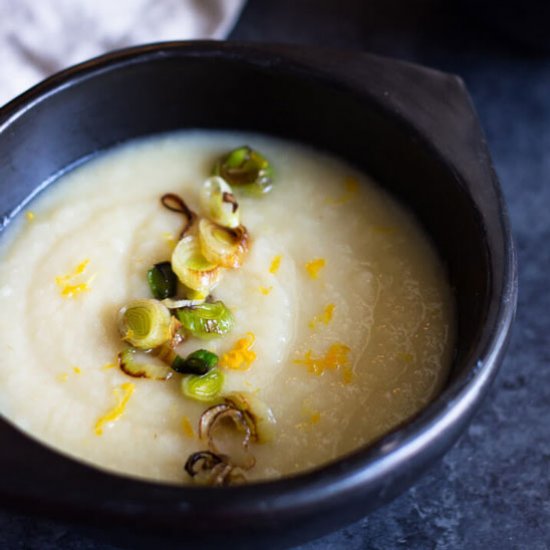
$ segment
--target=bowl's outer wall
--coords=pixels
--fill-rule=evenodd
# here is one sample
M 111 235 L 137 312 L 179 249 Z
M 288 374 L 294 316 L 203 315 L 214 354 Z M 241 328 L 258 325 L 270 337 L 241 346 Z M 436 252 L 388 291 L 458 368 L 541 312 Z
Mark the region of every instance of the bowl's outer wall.
M 516 285 L 513 252 L 505 212 L 476 116 L 460 81 L 451 76 L 405 64 L 361 54 L 304 51 L 286 47 L 268 47 L 200 44 L 153 47 L 107 57 L 103 64 L 90 63 L 53 79 L 10 104 L 0 114 L 0 210 L 6 213 L 5 222 L 44 181 L 84 157 L 128 139 L 185 128 L 245 129 L 299 140 L 337 154 L 374 175 L 384 187 L 412 208 L 432 237 L 446 265 L 457 298 L 458 340 L 455 366 L 448 390 L 416 421 L 370 450 L 364 450 L 324 470 L 278 482 L 214 493 L 143 483 L 105 474 L 54 454 L 4 423 L 0 424 L 0 439 L 2 472 L 13 472 L 14 476 L 0 476 L 0 495 L 23 508 L 31 502 L 40 509 L 40 497 L 51 492 L 42 507 L 52 512 L 53 501 L 67 514 L 81 520 L 86 513 L 132 523 L 148 515 L 151 528 L 188 531 L 210 529 L 211 536 L 247 526 L 248 536 L 256 537 L 284 527 L 287 542 L 327 531 L 362 514 L 399 492 L 455 440 L 485 392 L 500 360 L 515 306 Z M 391 456 L 397 445 L 408 441 L 408 452 Z

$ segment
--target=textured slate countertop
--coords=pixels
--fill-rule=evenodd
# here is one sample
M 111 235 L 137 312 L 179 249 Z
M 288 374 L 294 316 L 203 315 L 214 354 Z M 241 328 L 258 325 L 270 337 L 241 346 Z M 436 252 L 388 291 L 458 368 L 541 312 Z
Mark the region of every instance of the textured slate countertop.
M 550 548 L 550 302 L 549 281 L 550 264 L 550 55 L 536 54 L 468 14 L 452 10 L 452 2 L 381 0 L 358 1 L 342 0 L 251 0 L 230 38 L 237 40 L 306 43 L 367 51 L 397 57 L 459 74 L 465 81 L 476 105 L 509 208 L 519 259 L 520 287 L 518 314 L 508 354 L 490 394 L 471 425 L 453 449 L 405 494 L 357 523 L 318 540 L 301 546 L 299 550 L 342 549 L 485 549 L 490 548 L 539 550 Z M 0 512 L 0 549 L 21 548 L 83 550 L 119 548 L 99 542 L 70 526 Z

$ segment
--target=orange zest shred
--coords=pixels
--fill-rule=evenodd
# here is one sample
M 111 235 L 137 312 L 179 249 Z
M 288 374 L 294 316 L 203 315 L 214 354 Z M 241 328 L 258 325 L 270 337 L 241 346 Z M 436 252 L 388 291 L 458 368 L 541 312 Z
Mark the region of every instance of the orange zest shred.
M 268 287 L 261 286 L 260 285 L 259 290 L 263 295 L 269 295 L 273 288 L 272 286 Z
M 237 341 L 232 349 L 221 356 L 220 362 L 220 366 L 228 369 L 239 370 L 247 370 L 256 359 L 256 353 L 251 348 L 255 342 L 255 336 L 252 332 L 248 332 L 245 336 Z
M 27 220 L 30 222 L 34 221 L 35 217 L 35 213 L 31 211 L 27 211 L 25 215 Z
M 310 261 L 305 264 L 305 268 L 308 274 L 311 279 L 318 279 L 320 270 L 325 267 L 326 263 L 325 258 L 317 258 Z
M 306 366 L 309 372 L 318 376 L 322 375 L 327 370 L 336 370 L 342 372 L 342 381 L 347 384 L 351 382 L 353 373 L 349 365 L 349 360 L 348 356 L 351 350 L 348 346 L 338 343 L 334 343 L 329 347 L 324 356 L 318 357 L 314 357 L 312 351 L 308 350 L 303 358 L 294 360 L 294 363 Z
M 309 420 L 312 425 L 318 424 L 320 421 L 321 417 L 321 413 L 318 411 L 314 411 L 310 414 L 310 418 Z
M 269 270 L 271 274 L 275 274 L 279 270 L 281 263 L 282 259 L 282 255 L 278 255 L 273 258 Z
M 304 430 L 309 429 L 319 423 L 321 419 L 321 412 L 317 410 L 310 408 L 310 406 L 305 403 L 302 407 L 302 412 L 306 420 L 295 425 L 295 429 Z
M 73 366 L 72 369 L 75 374 L 80 374 L 82 373 L 81 369 L 77 366 Z
M 184 434 L 189 438 L 193 438 L 195 437 L 195 433 L 193 429 L 192 425 L 188 417 L 184 416 L 182 419 L 181 424 L 182 429 Z
M 328 199 L 327 202 L 328 204 L 337 205 L 345 204 L 346 203 L 353 199 L 354 194 L 356 194 L 359 190 L 360 184 L 356 177 L 348 176 L 343 181 L 346 190 L 345 193 L 338 198 L 334 199 Z
M 73 271 L 67 274 L 55 277 L 55 281 L 61 291 L 62 297 L 74 298 L 81 293 L 89 290 L 92 282 L 96 275 L 92 275 L 86 282 L 75 282 L 74 280 L 84 273 L 90 261 L 89 259 L 85 259 L 73 269 Z
M 315 329 L 318 324 L 322 323 L 326 325 L 332 320 L 335 307 L 333 303 L 326 305 L 323 311 L 320 315 L 316 315 L 309 323 L 310 329 Z
M 97 436 L 101 436 L 103 433 L 103 429 L 105 425 L 116 420 L 121 417 L 125 410 L 129 400 L 133 393 L 135 388 L 134 383 L 125 383 L 117 387 L 115 387 L 113 391 L 115 398 L 117 402 L 115 406 L 96 421 L 94 431 Z

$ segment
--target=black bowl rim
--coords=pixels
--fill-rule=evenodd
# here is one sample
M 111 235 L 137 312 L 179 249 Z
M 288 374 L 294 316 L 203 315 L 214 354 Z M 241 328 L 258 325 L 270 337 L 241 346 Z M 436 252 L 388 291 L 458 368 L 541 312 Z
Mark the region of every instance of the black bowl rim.
M 517 269 L 515 252 L 505 205 L 495 174 L 486 155 L 491 175 L 491 190 L 496 201 L 503 245 L 502 256 L 502 284 L 492 290 L 487 318 L 490 322 L 481 330 L 485 337 L 479 339 L 475 354 L 477 361 L 413 419 L 375 444 L 361 448 L 328 464 L 281 479 L 256 482 L 249 485 L 223 488 L 205 488 L 167 484 L 130 478 L 98 469 L 90 465 L 84 466 L 112 479 L 125 480 L 145 496 L 153 485 L 163 503 L 170 502 L 182 513 L 181 500 L 193 501 L 195 496 L 207 494 L 223 503 L 232 503 L 226 517 L 250 517 L 255 513 L 289 512 L 328 503 L 336 497 L 344 499 L 362 489 L 374 486 L 383 478 L 390 479 L 393 471 L 423 452 L 447 432 L 453 433 L 453 427 L 462 419 L 471 417 L 496 374 L 507 344 L 515 312 L 517 297 Z M 330 73 L 323 74 L 321 67 L 310 67 L 308 59 L 293 54 L 299 51 L 322 53 L 340 51 L 317 48 L 215 41 L 177 41 L 142 45 L 105 54 L 62 71 L 38 84 L 0 108 L 0 133 L 6 131 L 15 120 L 52 95 L 89 78 L 136 63 L 148 63 L 167 57 L 182 57 L 221 58 L 252 65 L 283 67 L 285 72 L 298 75 L 313 69 L 320 84 L 342 84 L 341 77 L 331 78 Z M 349 56 L 409 67 L 426 74 L 448 78 L 446 74 L 407 63 L 358 52 L 349 52 Z M 375 97 L 371 97 L 375 105 L 389 117 L 402 118 L 429 148 L 431 142 L 408 121 Z M 111 518 L 128 516 L 128 509 L 118 514 L 112 501 L 102 510 Z M 80 502 L 82 513 L 91 506 Z M 143 510 L 152 511 L 144 498 Z M 159 517 L 169 511 L 165 508 L 157 512 Z M 52 503 L 61 495 L 51 495 Z M 21 205 L 12 212 L 13 216 L 20 210 Z M 459 86 L 462 82 L 454 77 Z M 380 497 L 385 493 L 382 486 Z M 92 505 L 96 513 L 100 510 Z

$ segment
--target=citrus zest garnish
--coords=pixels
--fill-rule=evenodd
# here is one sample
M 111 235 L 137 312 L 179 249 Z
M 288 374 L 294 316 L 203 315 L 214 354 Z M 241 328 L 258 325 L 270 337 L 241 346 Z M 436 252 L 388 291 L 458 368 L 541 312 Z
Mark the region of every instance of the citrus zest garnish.
M 268 287 L 261 286 L 260 285 L 259 290 L 263 295 L 269 295 L 273 288 L 272 286 Z
M 295 424 L 294 428 L 301 430 L 308 430 L 320 422 L 321 418 L 321 412 L 312 408 L 306 405 L 302 407 L 302 412 L 305 418 L 305 420 L 299 423 Z
M 87 291 L 88 287 L 87 283 L 83 283 L 75 285 L 65 285 L 62 290 L 62 296 L 67 297 L 73 297 L 80 293 Z
M 339 205 L 344 204 L 352 200 L 354 194 L 358 192 L 360 185 L 356 177 L 348 176 L 343 181 L 344 187 L 345 185 L 346 192 L 338 198 L 334 199 L 327 199 L 326 203 L 333 205 Z
M 120 386 L 114 388 L 113 393 L 117 401 L 116 405 L 104 415 L 97 420 L 94 430 L 97 436 L 101 436 L 103 433 L 103 427 L 108 423 L 116 421 L 124 412 L 128 402 L 134 391 L 135 387 L 133 383 L 125 383 Z
M 182 419 L 181 424 L 182 429 L 185 435 L 189 438 L 194 438 L 195 434 L 191 423 L 188 417 L 184 416 Z
M 86 282 L 75 283 L 74 280 L 84 273 L 90 261 L 89 259 L 85 259 L 73 269 L 73 271 L 67 274 L 55 277 L 55 281 L 61 291 L 61 296 L 73 298 L 81 293 L 89 290 L 92 282 L 96 275 L 92 275 Z
M 27 211 L 25 214 L 27 220 L 30 222 L 34 221 L 35 217 L 35 216 L 34 212 L 30 211 Z
M 311 279 L 318 279 L 320 270 L 325 267 L 326 263 L 325 258 L 317 258 L 310 261 L 305 264 L 305 268 L 308 274 Z
M 348 355 L 351 350 L 347 345 L 336 343 L 329 347 L 324 356 L 318 357 L 314 357 L 312 351 L 308 350 L 302 359 L 295 359 L 294 363 L 306 366 L 309 372 L 318 376 L 322 375 L 327 370 L 341 370 L 342 374 L 342 379 L 345 384 L 351 382 L 352 372 L 349 366 L 349 360 Z
M 321 418 L 321 414 L 319 411 L 315 411 L 311 413 L 310 418 L 310 423 L 313 425 L 318 424 Z
M 252 332 L 248 332 L 245 336 L 237 341 L 232 349 L 221 356 L 220 362 L 220 366 L 226 368 L 236 370 L 247 370 L 256 359 L 256 353 L 250 349 L 254 344 L 255 340 L 255 336 Z
M 77 366 L 73 366 L 73 368 L 72 369 L 75 374 L 80 374 L 82 373 L 81 369 Z
M 282 255 L 278 255 L 273 258 L 269 270 L 271 274 L 275 274 L 279 270 L 282 259 Z
M 309 327 L 313 330 L 320 323 L 326 324 L 327 326 L 332 319 L 335 307 L 333 303 L 326 305 L 323 311 L 320 315 L 316 315 L 309 323 Z

